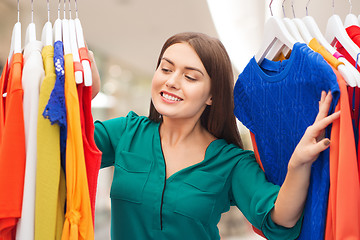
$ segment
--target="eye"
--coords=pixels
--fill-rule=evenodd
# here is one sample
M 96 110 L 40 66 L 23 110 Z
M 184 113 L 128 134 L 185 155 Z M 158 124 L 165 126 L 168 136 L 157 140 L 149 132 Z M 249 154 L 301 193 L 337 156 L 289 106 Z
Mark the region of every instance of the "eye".
M 196 81 L 197 79 L 190 76 L 189 75 L 185 75 L 186 78 L 192 81 Z
M 163 68 L 165 67 L 161 68 L 161 71 L 165 73 L 167 73 L 171 72 L 171 70 L 167 68 Z

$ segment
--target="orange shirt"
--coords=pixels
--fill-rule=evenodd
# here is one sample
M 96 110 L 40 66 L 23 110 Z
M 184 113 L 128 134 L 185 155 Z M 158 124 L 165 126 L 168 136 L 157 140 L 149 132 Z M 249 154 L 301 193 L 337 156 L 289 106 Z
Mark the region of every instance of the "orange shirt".
M 330 158 L 330 183 L 328 209 L 325 236 L 325 240 L 340 239 L 360 239 L 360 190 L 359 175 L 357 167 L 356 149 L 351 117 L 350 108 L 346 85 L 344 80 L 337 70 L 333 70 L 336 73 L 341 93 L 338 105 L 336 107 L 336 111 L 341 110 L 340 118 L 333 122 L 331 133 Z
M 89 193 L 84 155 L 80 116 L 79 103 L 75 80 L 72 54 L 67 54 L 65 57 L 65 95 L 67 115 L 67 132 L 66 155 L 66 175 L 67 197 L 67 206 L 62 236 L 62 240 L 71 239 L 82 239 L 90 240 L 94 239 L 94 232 L 91 209 Z
M 23 104 L 23 93 L 21 80 L 23 63 L 23 55 L 17 52 L 13 57 L 11 65 L 6 89 L 7 89 L 6 99 L 2 99 L 0 107 L 1 114 L 0 125 L 1 130 L 0 143 L 0 227 L 0 240 L 14 239 L 15 235 L 17 219 L 21 217 L 25 168 L 25 134 L 24 127 Z M 2 78 L 2 83 L 1 96 L 5 91 L 6 77 Z M 3 74 L 7 73 L 5 68 Z

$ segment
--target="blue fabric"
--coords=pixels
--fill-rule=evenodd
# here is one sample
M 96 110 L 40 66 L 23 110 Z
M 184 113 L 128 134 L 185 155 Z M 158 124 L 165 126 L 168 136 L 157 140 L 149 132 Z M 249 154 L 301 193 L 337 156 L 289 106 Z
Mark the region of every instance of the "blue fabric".
M 318 112 L 318 103 L 322 90 L 331 91 L 333 96 L 330 112 L 334 111 L 340 93 L 335 74 L 320 54 L 314 52 L 304 44 L 296 43 L 293 48 L 290 58 L 281 62 L 276 62 L 264 59 L 260 67 L 253 57 L 238 78 L 234 89 L 235 115 L 255 136 L 259 154 L 268 180 L 278 185 L 282 185 L 286 175 L 288 162 L 297 144 L 302 137 L 307 127 L 313 124 Z M 329 151 L 325 150 L 312 165 L 311 180 L 304 212 L 304 217 L 302 229 L 299 239 L 314 240 L 323 239 L 324 235 L 329 185 Z M 326 135 L 330 135 L 328 129 Z
M 59 124 L 60 128 L 60 140 L 61 160 L 61 164 L 64 171 L 65 172 L 66 138 L 67 140 L 67 129 L 66 108 L 65 103 L 64 84 L 65 82 L 64 61 L 63 44 L 60 40 L 54 43 L 54 61 L 56 77 L 56 80 L 54 88 L 51 93 L 50 98 L 47 105 L 44 110 L 43 115 L 44 117 L 49 119 L 52 124 Z

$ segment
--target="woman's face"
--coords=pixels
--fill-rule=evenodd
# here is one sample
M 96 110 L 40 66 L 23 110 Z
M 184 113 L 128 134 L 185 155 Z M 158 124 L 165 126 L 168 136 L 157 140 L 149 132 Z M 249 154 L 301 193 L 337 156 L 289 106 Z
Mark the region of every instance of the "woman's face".
M 211 94 L 210 96 L 211 81 L 199 57 L 193 48 L 187 43 L 176 43 L 167 48 L 164 53 L 159 66 L 155 72 L 152 81 L 152 100 L 156 109 L 162 116 L 177 119 L 188 119 L 192 118 L 198 120 L 207 105 L 211 105 Z

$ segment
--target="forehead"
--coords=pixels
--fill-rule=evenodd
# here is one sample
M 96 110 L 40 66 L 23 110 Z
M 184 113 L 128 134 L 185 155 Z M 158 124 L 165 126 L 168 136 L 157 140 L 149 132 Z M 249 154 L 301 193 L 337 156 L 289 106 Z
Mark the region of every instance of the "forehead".
M 163 55 L 164 58 L 167 58 L 174 62 L 175 64 L 179 64 L 189 66 L 205 69 L 202 62 L 200 58 L 194 49 L 190 44 L 186 43 L 177 43 L 168 47 L 165 51 Z

